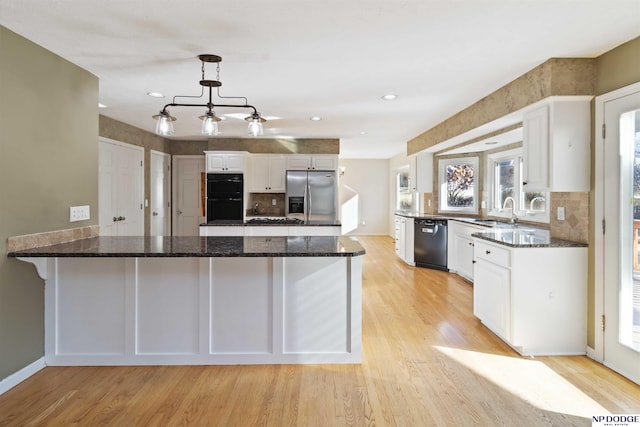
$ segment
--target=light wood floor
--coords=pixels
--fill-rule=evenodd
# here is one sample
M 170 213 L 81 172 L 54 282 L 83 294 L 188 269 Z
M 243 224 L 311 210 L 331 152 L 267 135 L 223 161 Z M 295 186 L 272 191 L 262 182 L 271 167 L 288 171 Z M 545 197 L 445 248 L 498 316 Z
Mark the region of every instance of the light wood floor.
M 390 237 L 362 237 L 361 241 L 367 250 L 363 271 L 363 363 L 359 365 L 96 367 L 47 367 L 0 397 L 0 425 L 22 425 L 63 426 L 73 425 L 154 426 L 458 426 L 540 426 L 591 425 L 591 415 L 640 413 L 640 387 L 585 357 L 522 358 L 483 327 L 472 314 L 472 286 L 455 275 L 433 270 L 408 267 L 395 257 Z

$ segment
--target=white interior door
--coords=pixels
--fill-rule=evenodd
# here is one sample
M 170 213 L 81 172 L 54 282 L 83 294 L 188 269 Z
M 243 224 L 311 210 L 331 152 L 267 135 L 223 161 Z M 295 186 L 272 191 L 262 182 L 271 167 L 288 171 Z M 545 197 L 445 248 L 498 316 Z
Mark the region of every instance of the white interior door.
M 132 236 L 144 234 L 144 217 L 143 213 L 144 193 L 143 159 L 144 148 L 104 138 L 100 138 L 99 159 L 99 213 L 100 235 L 107 235 Z
M 606 130 L 603 145 L 604 154 L 603 195 L 605 228 L 602 251 L 603 279 L 602 293 L 603 305 L 603 363 L 632 380 L 640 385 L 640 280 L 639 239 L 638 230 L 640 226 L 640 86 L 634 91 L 630 91 L 602 102 L 602 113 Z
M 118 148 L 119 153 L 118 157 L 117 192 L 119 218 L 121 218 L 118 227 L 118 235 L 123 236 L 137 236 L 144 235 L 144 193 L 143 160 L 144 150 L 140 147 L 123 145 Z
M 117 208 L 116 191 L 114 186 L 115 182 L 116 166 L 116 158 L 117 152 L 114 144 L 112 144 L 101 141 L 99 143 L 99 216 L 100 234 L 106 236 L 117 235 Z
M 170 228 L 170 176 L 171 170 L 170 161 L 171 159 L 169 154 L 151 150 L 150 155 L 150 209 L 149 213 L 150 217 L 150 235 L 155 236 L 166 236 L 171 235 Z
M 173 235 L 199 235 L 199 224 L 205 220 L 204 215 L 204 209 L 202 198 L 204 189 L 202 186 L 202 175 L 205 170 L 205 155 L 200 156 L 173 156 Z

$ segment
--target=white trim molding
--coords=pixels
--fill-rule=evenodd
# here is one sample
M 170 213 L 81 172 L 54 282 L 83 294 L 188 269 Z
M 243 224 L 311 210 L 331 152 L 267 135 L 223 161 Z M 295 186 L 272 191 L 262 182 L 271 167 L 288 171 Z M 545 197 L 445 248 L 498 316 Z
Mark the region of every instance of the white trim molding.
M 46 367 L 44 356 L 16 372 L 1 380 L 0 381 L 0 396 L 23 381 L 27 379 L 39 371 Z

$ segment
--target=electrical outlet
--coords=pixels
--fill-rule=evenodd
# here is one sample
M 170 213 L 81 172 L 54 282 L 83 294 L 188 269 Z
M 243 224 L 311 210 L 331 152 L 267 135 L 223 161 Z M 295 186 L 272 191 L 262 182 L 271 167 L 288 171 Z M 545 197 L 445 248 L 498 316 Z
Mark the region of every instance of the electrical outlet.
M 565 219 L 565 208 L 563 207 L 558 207 L 557 210 L 557 220 L 562 221 L 566 220 Z
M 74 206 L 70 207 L 70 222 L 82 221 L 90 219 L 90 207 L 87 205 L 83 206 Z
M 272 205 L 275 206 L 277 205 L 277 199 L 273 198 L 272 201 Z

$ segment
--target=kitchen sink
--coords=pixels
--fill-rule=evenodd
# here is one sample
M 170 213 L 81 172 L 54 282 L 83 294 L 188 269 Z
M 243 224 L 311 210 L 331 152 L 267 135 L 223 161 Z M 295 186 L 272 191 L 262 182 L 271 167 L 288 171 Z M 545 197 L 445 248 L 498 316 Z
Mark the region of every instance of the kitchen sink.
M 481 224 L 494 225 L 500 222 L 495 220 L 489 219 L 474 219 L 473 222 L 479 223 Z

